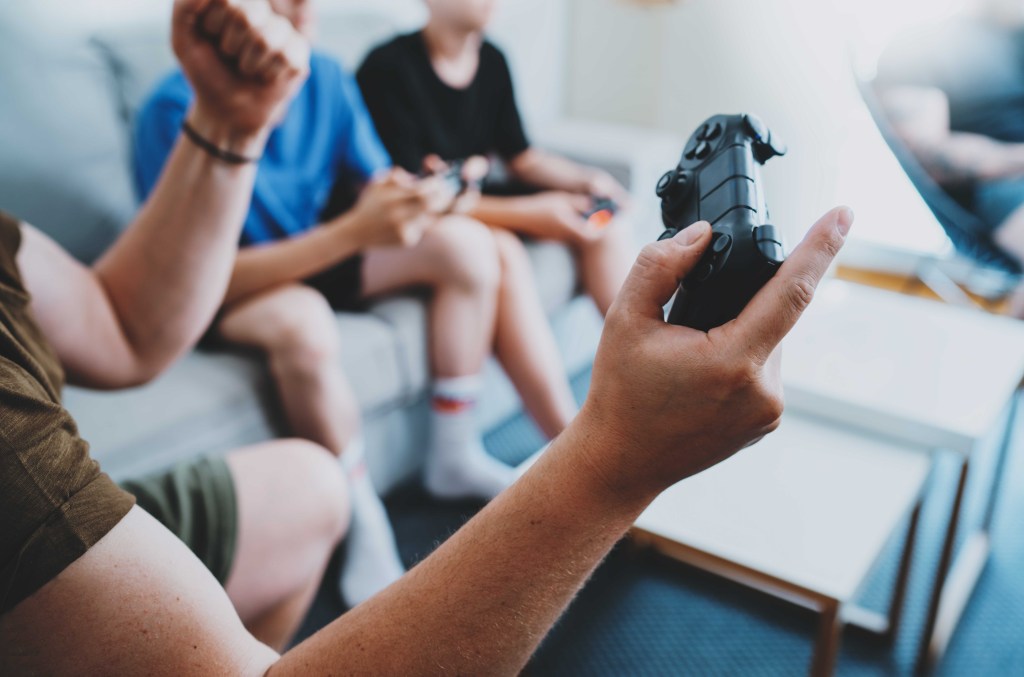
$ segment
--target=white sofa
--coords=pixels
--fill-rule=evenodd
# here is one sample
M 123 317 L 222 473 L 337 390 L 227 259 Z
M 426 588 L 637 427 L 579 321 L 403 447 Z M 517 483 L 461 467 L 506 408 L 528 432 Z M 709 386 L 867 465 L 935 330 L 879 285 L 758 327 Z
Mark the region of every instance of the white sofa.
M 173 63 L 167 40 L 169 2 L 129 3 L 122 0 L 77 4 L 44 0 L 32 3 L 2 3 L 0 14 L 0 207 L 46 230 L 83 261 L 94 259 L 129 221 L 136 208 L 129 173 L 131 115 L 143 96 Z M 216 452 L 286 434 L 263 363 L 243 353 L 193 352 L 151 385 L 117 393 L 96 393 L 68 387 L 65 401 L 104 468 L 116 477 L 135 476 L 199 454 Z M 344 365 L 363 407 L 372 478 L 385 491 L 417 472 L 426 418 L 427 363 L 423 304 L 414 298 L 395 298 L 375 305 L 369 313 L 338 315 L 344 343 Z M 591 123 L 577 123 L 560 118 L 564 69 L 565 12 L 561 2 L 523 0 L 507 4 L 494 35 L 508 49 L 531 134 L 541 143 L 604 166 L 647 195 L 659 171 L 679 150 L 675 139 Z M 570 373 L 589 364 L 599 333 L 600 321 L 588 300 L 578 298 L 572 258 L 562 246 L 537 243 L 530 246 L 545 303 L 552 316 Z M 349 1 L 323 2 L 320 48 L 338 55 L 351 69 L 370 46 L 396 31 L 416 25 L 422 9 L 418 0 Z M 519 403 L 498 367 L 488 366 L 486 395 L 480 423 L 486 429 L 514 413 Z M 652 238 L 658 229 L 648 210 L 640 240 Z M 653 207 L 653 200 L 641 197 L 642 212 Z

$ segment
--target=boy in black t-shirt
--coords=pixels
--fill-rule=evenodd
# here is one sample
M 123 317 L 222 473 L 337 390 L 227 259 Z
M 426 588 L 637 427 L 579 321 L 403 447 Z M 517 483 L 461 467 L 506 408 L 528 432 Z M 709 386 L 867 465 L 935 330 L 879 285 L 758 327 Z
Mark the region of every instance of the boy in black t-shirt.
M 631 246 L 629 227 L 620 216 L 609 223 L 588 222 L 584 215 L 593 208 L 595 198 L 611 198 L 623 208 L 628 200 L 626 190 L 607 173 L 531 147 L 523 128 L 506 59 L 498 49 L 483 36 L 497 0 L 425 0 L 431 16 L 422 31 L 397 37 L 372 51 L 358 71 L 358 81 L 380 136 L 396 164 L 412 172 L 445 161 L 460 160 L 478 156 L 496 156 L 505 162 L 512 182 L 503 186 L 488 186 L 472 216 L 488 224 L 537 238 L 558 240 L 571 245 L 578 255 L 583 284 L 602 313 L 606 313 L 629 269 Z

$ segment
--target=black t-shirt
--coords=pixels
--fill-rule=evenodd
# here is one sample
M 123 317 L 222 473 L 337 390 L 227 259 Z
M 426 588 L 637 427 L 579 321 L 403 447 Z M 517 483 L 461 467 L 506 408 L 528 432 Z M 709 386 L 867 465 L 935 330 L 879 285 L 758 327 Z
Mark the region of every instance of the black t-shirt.
M 433 69 L 422 33 L 418 32 L 398 37 L 374 49 L 367 57 L 357 74 L 357 79 L 379 134 L 395 164 L 411 172 L 420 172 L 424 157 L 433 153 L 448 161 L 465 159 L 471 156 L 496 154 L 504 159 L 510 159 L 528 149 L 529 145 L 516 104 L 511 76 L 506 60 L 498 48 L 486 41 L 482 44 L 478 71 L 472 82 L 463 89 L 453 88 L 442 81 Z
M 951 127 L 954 131 L 976 133 L 1007 142 L 1024 142 L 1024 40 L 1021 31 L 982 19 L 959 17 L 932 29 L 911 33 L 896 39 L 883 55 L 879 64 L 878 83 L 882 85 L 919 85 L 936 87 L 946 94 L 950 103 Z

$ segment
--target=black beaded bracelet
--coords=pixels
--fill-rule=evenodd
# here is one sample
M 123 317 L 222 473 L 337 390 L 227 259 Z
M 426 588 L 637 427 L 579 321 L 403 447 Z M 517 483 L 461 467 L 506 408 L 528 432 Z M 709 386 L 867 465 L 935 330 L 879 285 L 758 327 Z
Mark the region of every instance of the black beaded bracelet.
M 258 163 L 261 158 L 253 158 L 242 155 L 226 150 L 220 148 L 206 139 L 185 120 L 182 124 L 182 130 L 186 137 L 199 148 L 215 158 L 227 163 L 237 165 Z

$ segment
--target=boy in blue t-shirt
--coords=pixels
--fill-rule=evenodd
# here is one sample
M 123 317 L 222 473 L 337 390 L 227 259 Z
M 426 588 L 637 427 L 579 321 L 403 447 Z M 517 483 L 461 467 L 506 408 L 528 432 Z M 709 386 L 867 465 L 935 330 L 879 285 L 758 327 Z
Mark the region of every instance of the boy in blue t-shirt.
M 358 310 L 368 299 L 416 286 L 432 290 L 429 312 L 430 359 L 434 377 L 432 427 L 425 471 L 425 486 L 438 497 L 493 497 L 513 481 L 513 470 L 486 454 L 472 416 L 484 361 L 493 348 L 541 429 L 552 438 L 562 432 L 577 410 L 538 296 L 525 250 L 517 239 L 462 215 L 476 195 L 455 200 L 439 179 L 419 179 L 400 169 L 389 169 L 391 161 L 378 138 L 354 80 L 332 58 L 314 54 L 309 79 L 269 138 L 259 168 L 238 258 L 220 316 L 211 329 L 211 336 L 228 344 L 251 347 L 266 354 L 292 433 L 323 445 L 339 456 L 351 479 L 352 522 L 341 589 L 346 600 L 353 605 L 373 595 L 404 573 L 387 517 L 367 475 L 360 441 L 358 404 L 339 366 L 340 338 L 332 310 Z M 135 133 L 135 178 L 142 198 L 151 191 L 193 103 L 193 94 L 180 71 L 163 80 L 140 111 Z M 272 0 L 273 8 L 309 36 L 314 27 L 305 0 Z

